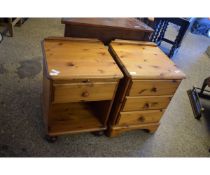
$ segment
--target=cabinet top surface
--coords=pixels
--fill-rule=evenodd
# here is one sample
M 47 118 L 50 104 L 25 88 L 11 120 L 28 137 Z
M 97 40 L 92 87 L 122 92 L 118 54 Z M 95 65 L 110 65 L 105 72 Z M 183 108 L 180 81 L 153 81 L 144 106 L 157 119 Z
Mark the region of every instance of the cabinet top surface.
M 43 41 L 42 47 L 43 46 L 44 59 L 45 63 L 44 66 L 46 66 L 47 70 L 48 77 L 55 80 L 59 80 L 78 79 L 100 78 L 119 79 L 123 77 L 123 75 L 115 62 L 109 53 L 107 48 L 103 44 L 100 40 L 91 39 L 55 38 L 48 38 Z
M 124 29 L 141 31 L 148 32 L 153 32 L 153 29 L 144 23 L 138 20 L 139 19 L 131 18 L 64 18 L 63 20 L 62 18 L 62 23 L 65 24 L 77 24 L 87 26 L 104 27 L 119 28 Z
M 181 79 L 185 78 L 185 74 L 180 70 L 179 70 L 173 62 L 157 47 L 155 43 L 149 42 L 145 42 L 120 40 L 116 40 L 112 42 L 111 41 L 110 47 L 112 51 L 117 58 L 120 62 L 122 66 L 126 69 L 129 75 L 134 79 Z

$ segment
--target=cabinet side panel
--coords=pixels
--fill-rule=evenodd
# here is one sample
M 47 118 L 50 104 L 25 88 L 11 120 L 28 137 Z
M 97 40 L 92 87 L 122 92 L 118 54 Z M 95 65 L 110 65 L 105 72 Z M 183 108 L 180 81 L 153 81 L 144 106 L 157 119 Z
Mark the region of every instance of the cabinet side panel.
M 51 81 L 47 78 L 46 74 L 46 70 L 44 68 L 43 73 L 43 103 L 42 101 L 43 105 L 43 113 L 44 121 L 46 128 L 47 129 L 48 129 L 48 125 L 49 115 L 50 109 L 51 93 Z
M 124 99 L 127 93 L 130 86 L 131 79 L 127 71 L 124 67 L 123 65 L 117 56 L 117 55 L 113 49 L 111 45 L 109 45 L 109 51 L 112 56 L 123 73 L 124 74 L 124 78 L 120 80 L 118 87 L 113 104 L 110 115 L 109 120 L 109 125 L 114 125 L 118 122 L 119 118 L 118 120 L 119 113 L 122 107 Z

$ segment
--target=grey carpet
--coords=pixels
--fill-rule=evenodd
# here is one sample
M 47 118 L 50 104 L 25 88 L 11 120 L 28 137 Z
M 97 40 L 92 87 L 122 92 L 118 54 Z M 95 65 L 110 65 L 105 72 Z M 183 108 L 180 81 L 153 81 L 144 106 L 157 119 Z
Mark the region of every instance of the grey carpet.
M 203 79 L 210 75 L 210 59 L 205 53 L 206 48 L 210 43 L 210 39 L 205 37 L 187 33 L 181 48 L 173 60 L 186 74 L 188 78 L 183 81 L 169 106 L 161 120 L 161 125 L 155 134 L 149 134 L 139 130 L 127 132 L 115 138 L 100 137 L 96 137 L 89 133 L 61 136 L 57 142 L 53 144 L 47 143 L 43 138 L 44 133 L 41 107 L 40 102 L 40 96 L 42 89 L 42 56 L 40 44 L 44 37 L 53 36 L 63 36 L 64 26 L 60 23 L 60 19 L 30 19 L 24 23 L 20 28 L 15 26 L 15 34 L 14 38 L 6 37 L 0 45 L 0 156 L 12 156 L 16 157 L 21 156 L 74 156 L 87 157 L 108 156 L 113 157 L 117 156 L 122 157 L 172 157 L 181 156 L 198 157 L 203 156 L 208 157 L 210 154 L 208 150 L 210 146 L 210 119 L 209 110 L 206 110 L 206 115 L 199 121 L 195 120 L 192 111 L 186 92 L 192 85 L 201 86 Z M 175 32 L 171 30 L 168 35 L 173 36 Z M 208 106 L 208 102 L 203 102 Z

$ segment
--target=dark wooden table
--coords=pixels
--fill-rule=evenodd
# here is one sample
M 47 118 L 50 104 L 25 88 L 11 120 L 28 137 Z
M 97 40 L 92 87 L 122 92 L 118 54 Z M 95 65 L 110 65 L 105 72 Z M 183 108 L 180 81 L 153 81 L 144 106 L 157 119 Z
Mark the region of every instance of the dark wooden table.
M 155 31 L 153 33 L 151 37 L 151 41 L 156 43 L 156 44 L 160 46 L 161 44 L 161 42 L 165 42 L 171 44 L 172 46 L 168 55 L 170 58 L 173 57 L 173 56 L 175 52 L 181 45 L 183 39 L 185 35 L 190 24 L 191 23 L 187 20 L 183 18 L 155 18 L 153 23 Z M 165 34 L 170 23 L 175 25 L 178 26 L 178 30 L 176 38 L 173 40 L 166 38 Z
M 153 31 L 153 29 L 141 21 L 135 18 L 64 18 L 61 22 L 66 25 L 65 26 L 65 30 L 64 35 L 66 37 L 73 37 L 92 38 L 96 38 L 100 40 L 105 44 L 109 44 L 112 40 L 117 39 L 136 40 L 145 41 L 149 40 L 149 36 Z

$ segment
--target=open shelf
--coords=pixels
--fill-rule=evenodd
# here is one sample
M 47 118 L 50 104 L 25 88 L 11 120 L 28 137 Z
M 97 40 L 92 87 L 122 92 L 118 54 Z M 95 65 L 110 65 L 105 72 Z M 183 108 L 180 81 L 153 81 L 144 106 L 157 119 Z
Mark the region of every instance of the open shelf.
M 107 129 L 106 128 L 106 120 L 109 109 L 108 108 L 110 101 L 99 101 L 95 102 L 77 102 L 73 103 L 57 104 L 53 104 L 52 109 L 50 113 L 49 121 L 48 125 L 49 135 L 56 135 L 72 133 L 87 132 L 103 130 Z

